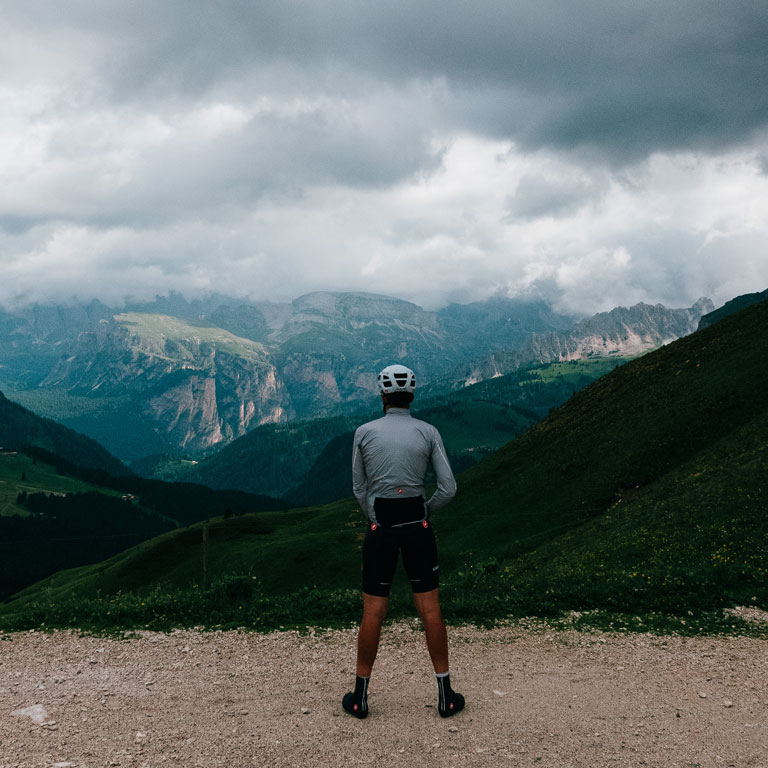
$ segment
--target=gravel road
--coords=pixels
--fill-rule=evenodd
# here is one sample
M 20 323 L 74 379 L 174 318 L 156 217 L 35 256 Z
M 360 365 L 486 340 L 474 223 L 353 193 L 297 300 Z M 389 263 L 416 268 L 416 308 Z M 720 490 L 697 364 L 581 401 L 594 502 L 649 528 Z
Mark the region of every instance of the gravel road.
M 471 627 L 450 629 L 453 686 L 467 697 L 467 710 L 444 721 L 436 714 L 436 691 L 421 633 L 412 624 L 387 626 L 370 688 L 371 715 L 362 722 L 345 715 L 338 702 L 354 678 L 355 632 L 347 630 L 315 634 L 176 631 L 170 634 L 144 633 L 131 639 L 82 638 L 71 632 L 13 634 L 0 637 L 0 768 L 65 768 L 179 766 L 307 766 L 366 765 L 450 767 L 504 765 L 561 768 L 619 766 L 671 768 L 768 766 L 768 641 L 751 638 L 691 638 L 577 633 L 513 626 L 486 631 Z

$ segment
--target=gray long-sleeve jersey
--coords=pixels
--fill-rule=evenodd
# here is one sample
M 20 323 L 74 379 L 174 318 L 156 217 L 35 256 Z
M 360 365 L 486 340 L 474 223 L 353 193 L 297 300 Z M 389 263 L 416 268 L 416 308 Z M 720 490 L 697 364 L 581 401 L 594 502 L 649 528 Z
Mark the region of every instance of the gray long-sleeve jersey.
M 377 498 L 396 498 L 424 496 L 424 480 L 428 465 L 432 464 L 437 480 L 437 490 L 426 503 L 427 512 L 431 513 L 445 505 L 456 494 L 456 483 L 439 432 L 434 426 L 412 417 L 408 409 L 390 407 L 383 417 L 362 425 L 355 431 L 352 464 L 354 494 L 363 510 L 372 522 L 377 523 L 373 502 Z

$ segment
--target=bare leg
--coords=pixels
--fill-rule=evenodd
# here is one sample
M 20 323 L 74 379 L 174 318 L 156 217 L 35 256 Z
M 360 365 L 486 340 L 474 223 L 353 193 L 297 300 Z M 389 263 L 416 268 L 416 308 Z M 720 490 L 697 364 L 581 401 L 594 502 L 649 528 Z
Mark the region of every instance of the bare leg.
M 449 671 L 447 632 L 442 618 L 438 595 L 438 588 L 422 593 L 414 593 L 414 601 L 425 630 L 427 646 L 433 665 L 436 674 L 443 674 Z
M 363 592 L 364 610 L 358 637 L 356 675 L 363 677 L 370 676 L 377 653 L 382 625 L 386 616 L 389 598 L 370 595 Z

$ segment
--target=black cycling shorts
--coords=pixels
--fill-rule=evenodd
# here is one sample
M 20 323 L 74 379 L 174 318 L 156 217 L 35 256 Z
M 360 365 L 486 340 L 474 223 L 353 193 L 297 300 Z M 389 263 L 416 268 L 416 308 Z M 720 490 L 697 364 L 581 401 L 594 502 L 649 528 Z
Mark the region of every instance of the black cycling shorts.
M 402 551 L 403 563 L 413 591 L 417 593 L 430 591 L 438 587 L 438 566 L 436 542 L 431 524 L 425 517 L 424 501 L 420 496 L 400 499 L 375 499 L 374 509 L 378 523 L 369 523 L 363 546 L 363 593 L 386 598 L 389 594 L 398 559 L 398 552 Z

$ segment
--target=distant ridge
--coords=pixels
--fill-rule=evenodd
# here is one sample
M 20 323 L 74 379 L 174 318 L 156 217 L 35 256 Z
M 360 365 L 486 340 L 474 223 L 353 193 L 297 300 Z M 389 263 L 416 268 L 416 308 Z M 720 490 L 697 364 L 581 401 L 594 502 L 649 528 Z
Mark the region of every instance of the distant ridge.
M 0 311 L 0 384 L 8 398 L 96 439 L 117 457 L 129 463 L 151 455 L 178 454 L 199 460 L 261 426 L 329 416 L 376 396 L 375 372 L 396 360 L 414 369 L 420 386 L 432 383 L 448 389 L 489 379 L 532 365 L 601 356 L 616 357 L 641 354 L 694 331 L 702 313 L 714 308 L 706 298 L 689 307 L 676 309 L 640 304 L 587 317 L 557 313 L 545 300 L 497 297 L 467 305 L 451 304 L 435 312 L 399 298 L 365 293 L 315 292 L 285 303 L 251 302 L 217 295 L 189 303 L 178 294 L 118 311 L 99 304 L 70 307 L 33 307 L 26 310 Z

